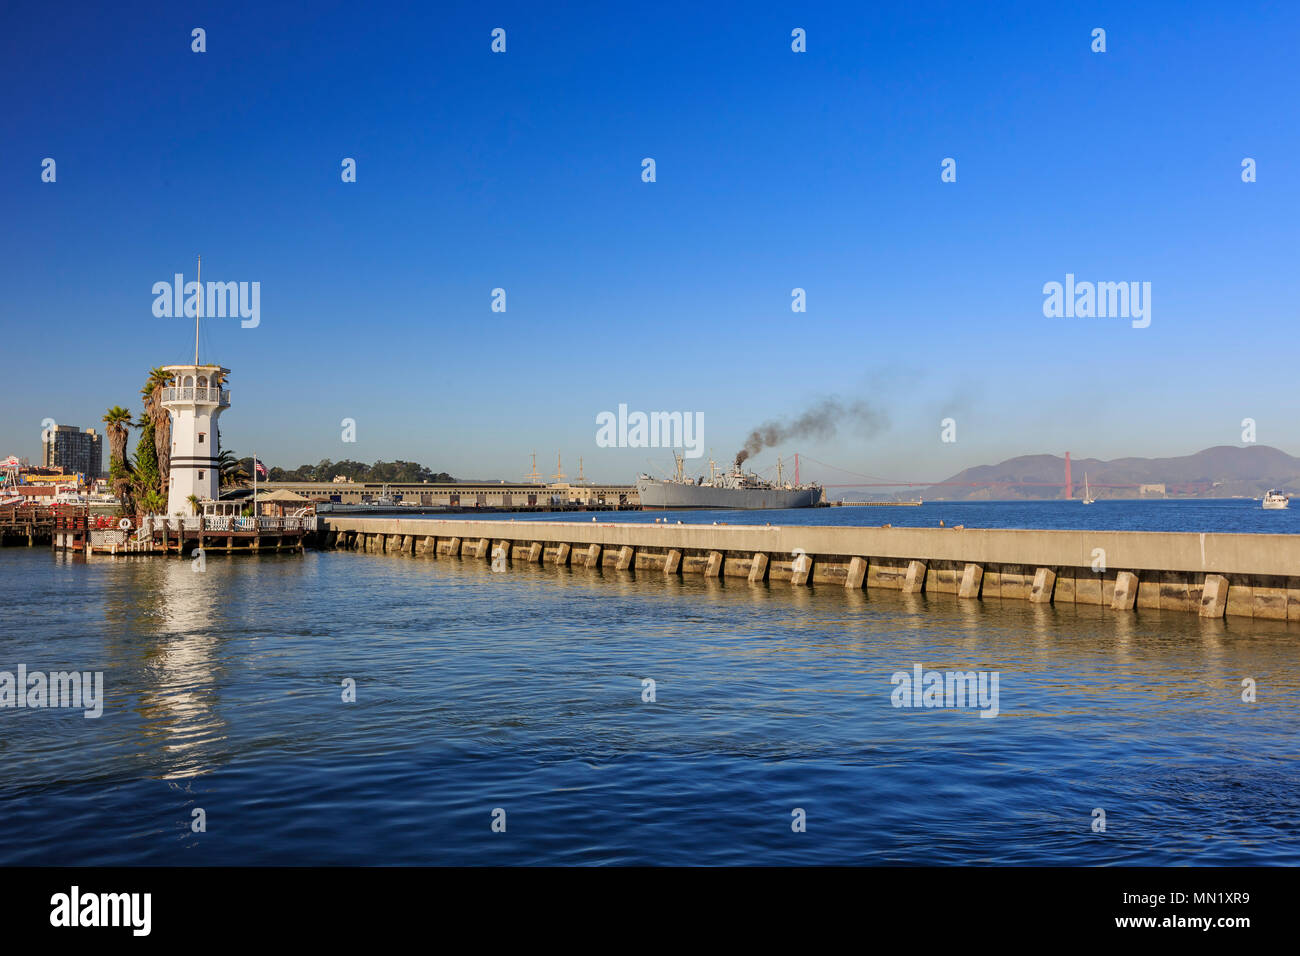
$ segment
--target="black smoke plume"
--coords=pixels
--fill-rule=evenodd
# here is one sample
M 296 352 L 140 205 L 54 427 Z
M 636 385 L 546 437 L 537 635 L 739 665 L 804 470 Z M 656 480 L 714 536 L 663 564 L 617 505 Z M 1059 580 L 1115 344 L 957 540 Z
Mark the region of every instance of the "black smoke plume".
M 870 437 L 883 429 L 887 423 L 886 414 L 863 400 L 846 404 L 835 397 L 822 400 L 792 420 L 784 421 L 769 420 L 752 431 L 735 459 L 736 471 L 750 457 L 767 448 L 775 447 L 789 440 L 805 438 L 822 439 L 833 437 L 842 424 L 852 425 L 865 437 Z

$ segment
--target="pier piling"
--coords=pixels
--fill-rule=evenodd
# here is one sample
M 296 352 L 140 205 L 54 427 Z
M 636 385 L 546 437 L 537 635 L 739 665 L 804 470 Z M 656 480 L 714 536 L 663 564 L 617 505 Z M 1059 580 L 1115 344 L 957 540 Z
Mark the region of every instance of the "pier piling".
M 926 573 L 926 563 L 918 560 L 912 560 L 908 562 L 902 589 L 904 593 L 923 593 Z
M 1052 603 L 1056 577 L 1055 572 L 1049 568 L 1039 567 L 1036 571 L 1029 599 L 1031 603 L 1048 604 Z
M 859 556 L 855 556 L 850 559 L 844 583 L 844 588 L 856 590 L 862 588 L 867 570 L 867 560 Z
M 718 578 L 721 574 L 723 566 L 723 553 L 715 550 L 708 553 L 704 572 L 707 577 L 714 578 Z
M 1131 572 L 1124 571 L 1117 574 L 1115 587 L 1110 608 L 1114 610 L 1133 610 L 1138 590 L 1138 577 Z
M 1229 585 L 1226 577 L 1219 574 L 1211 574 L 1206 576 L 1203 588 L 1199 613 L 1201 617 L 1216 618 L 1221 618 L 1225 615 Z
M 983 576 L 983 569 L 979 564 L 968 563 L 964 566 L 958 593 L 959 598 L 968 599 L 974 599 L 980 597 L 981 584 Z

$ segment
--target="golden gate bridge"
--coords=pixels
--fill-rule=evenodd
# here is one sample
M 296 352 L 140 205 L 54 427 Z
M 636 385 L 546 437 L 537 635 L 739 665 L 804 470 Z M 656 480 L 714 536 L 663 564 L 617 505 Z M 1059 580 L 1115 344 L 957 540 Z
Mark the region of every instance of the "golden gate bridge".
M 1022 481 L 1004 480 L 982 481 L 939 481 L 891 480 L 878 476 L 866 475 L 832 465 L 804 455 L 805 459 L 823 468 L 867 480 L 847 483 L 823 482 L 822 488 L 901 488 L 952 486 L 963 487 L 1051 487 L 1064 489 L 1064 498 L 1073 498 L 1074 488 L 1070 453 L 1066 451 L 1064 462 L 1064 472 L 1061 481 Z M 1136 489 L 1142 486 L 1138 483 L 1102 483 L 1088 481 L 1091 488 L 1111 488 Z M 800 483 L 800 453 L 795 453 L 795 484 Z

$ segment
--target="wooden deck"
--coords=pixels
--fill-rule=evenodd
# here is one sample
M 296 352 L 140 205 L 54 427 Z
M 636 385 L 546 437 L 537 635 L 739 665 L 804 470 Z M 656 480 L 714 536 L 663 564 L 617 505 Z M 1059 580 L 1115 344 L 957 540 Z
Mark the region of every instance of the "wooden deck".
M 47 506 L 32 504 L 26 504 L 0 509 L 0 545 L 25 545 L 30 546 L 47 543 L 51 540 L 57 512 L 67 506 Z
M 300 552 L 317 527 L 319 519 L 286 517 L 224 518 L 147 516 L 123 525 L 121 521 L 97 519 L 81 509 L 80 513 L 55 516 L 51 542 L 54 550 L 96 555 L 122 555 L 189 556 L 199 549 L 206 553 L 265 553 Z

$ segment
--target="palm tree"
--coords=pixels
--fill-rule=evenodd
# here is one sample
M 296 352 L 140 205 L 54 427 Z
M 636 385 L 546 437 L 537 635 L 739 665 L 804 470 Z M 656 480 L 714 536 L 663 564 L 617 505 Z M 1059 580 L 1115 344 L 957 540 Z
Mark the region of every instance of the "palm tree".
M 186 499 L 192 510 L 192 514 L 197 515 L 199 511 L 200 501 L 199 497 L 194 494 L 190 494 Z
M 167 501 L 163 478 L 159 470 L 154 439 L 154 424 L 152 419 L 143 414 L 134 425 L 141 430 L 136 446 L 135 458 L 131 466 L 131 473 L 134 498 L 141 513 L 153 515 L 165 512 Z
M 110 477 L 114 494 L 118 497 L 124 515 L 133 515 L 137 512 L 133 495 L 131 470 L 126 459 L 126 447 L 131 421 L 131 413 L 126 409 L 119 406 L 112 406 L 101 419 L 105 425 L 110 447 Z
M 250 475 L 243 468 L 239 460 L 228 450 L 222 450 L 218 457 L 218 465 L 221 488 L 242 487 L 250 481 Z
M 166 492 L 169 480 L 171 433 L 171 421 L 169 412 L 162 404 L 162 390 L 171 385 L 171 376 L 160 367 L 154 367 L 141 391 L 144 408 L 141 419 L 148 418 L 154 425 L 153 438 L 158 467 L 162 482 L 162 491 Z

